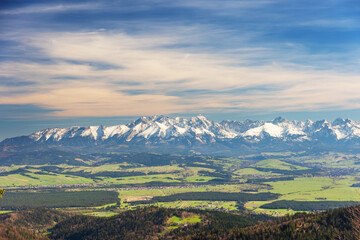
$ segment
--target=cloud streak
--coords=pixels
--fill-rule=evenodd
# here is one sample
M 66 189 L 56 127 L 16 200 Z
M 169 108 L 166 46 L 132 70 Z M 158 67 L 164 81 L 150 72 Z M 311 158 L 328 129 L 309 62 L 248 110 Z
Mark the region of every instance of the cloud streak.
M 356 10 L 347 1 L 342 5 L 337 1 L 332 1 L 330 7 L 338 6 L 333 18 L 328 12 L 329 6 L 323 1 L 318 1 L 310 9 L 296 2 L 278 1 L 189 1 L 160 1 L 125 1 L 113 2 L 109 5 L 100 2 L 33 4 L 3 9 L 0 14 L 5 20 L 7 31 L 0 35 L 0 41 L 10 45 L 0 56 L 0 104 L 26 106 L 36 106 L 49 110 L 46 114 L 57 117 L 118 116 L 210 112 L 242 112 L 310 111 L 355 109 L 360 107 L 357 90 L 360 89 L 357 31 L 358 31 Z M 348 37 L 335 37 L 346 32 Z M 21 24 L 26 23 L 27 29 Z
M 134 35 L 123 33 L 101 32 L 52 32 L 36 34 L 23 39 L 23 44 L 31 48 L 38 48 L 39 57 L 52 59 L 52 63 L 30 62 L 17 62 L 5 61 L 0 64 L 0 76 L 36 83 L 28 86 L 15 85 L 0 86 L 0 104 L 30 104 L 43 106 L 49 109 L 61 109 L 50 114 L 61 117 L 145 115 L 211 111 L 242 111 L 250 109 L 258 111 L 313 111 L 331 108 L 338 109 L 358 108 L 360 83 L 358 74 L 344 74 L 334 71 L 309 69 L 300 65 L 289 67 L 280 63 L 270 63 L 257 66 L 243 64 L 247 61 L 250 49 L 232 54 L 223 53 L 193 52 L 188 48 L 168 48 L 168 44 L 180 44 L 192 39 L 184 39 L 183 34 L 157 35 Z M 104 65 L 111 64 L 112 68 L 93 68 L 94 64 Z M 262 49 L 254 49 L 254 53 L 261 55 Z M 276 91 L 266 89 L 270 84 Z M 203 94 L 195 94 L 198 89 Z M 177 94 L 171 94 L 176 88 Z M 186 94 L 193 90 L 193 95 Z M 130 93 L 138 91 L 139 95 Z M 67 79 L 61 76 L 72 76 Z M 25 92 L 16 93 L 21 90 Z
M 12 9 L 4 10 L 0 11 L 0 15 L 12 15 L 27 14 L 48 13 L 65 12 L 83 10 L 94 10 L 100 6 L 101 5 L 93 3 L 89 4 L 87 3 L 85 4 L 51 4 L 53 5 L 46 4 L 29 6 Z

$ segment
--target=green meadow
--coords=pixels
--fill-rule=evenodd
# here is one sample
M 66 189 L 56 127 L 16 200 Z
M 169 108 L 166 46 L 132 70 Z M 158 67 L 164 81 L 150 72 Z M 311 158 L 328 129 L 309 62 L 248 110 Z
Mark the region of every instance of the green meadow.
M 283 200 L 290 201 L 360 201 L 360 190 L 357 186 L 360 182 L 360 174 L 350 169 L 358 169 L 360 165 L 357 161 L 357 155 L 331 154 L 310 155 L 285 153 L 268 153 L 261 156 L 251 155 L 240 156 L 236 158 L 150 154 L 128 155 L 114 154 L 108 154 L 97 156 L 101 161 L 83 161 L 81 165 L 74 166 L 70 164 L 50 165 L 16 165 L 0 167 L 0 187 L 8 190 L 4 195 L 5 199 L 7 193 L 19 189 L 23 191 L 39 192 L 47 190 L 43 187 L 38 189 L 36 185 L 49 186 L 49 191 L 58 191 L 55 186 L 68 185 L 67 191 L 93 191 L 104 190 L 117 192 L 120 205 L 116 202 L 91 207 L 93 214 L 108 215 L 104 213 L 114 213 L 128 209 L 133 209 L 150 204 L 163 207 L 176 208 L 214 209 L 228 211 L 241 211 L 241 209 L 255 213 L 264 213 L 274 216 L 280 216 L 297 212 L 287 208 L 281 209 L 264 209 L 260 207 L 265 204 Z M 200 201 L 195 200 L 162 202 L 150 202 L 155 197 L 168 196 L 192 192 L 213 192 L 257 194 L 262 193 L 278 194 L 275 199 L 263 201 L 249 201 L 245 202 L 204 200 Z M 76 184 L 92 184 L 83 187 Z
M 275 159 L 266 159 L 268 160 L 264 160 L 260 161 L 253 165 L 252 166 L 256 167 L 273 169 L 284 170 L 305 170 L 310 168 L 299 166 Z
M 29 173 L 25 175 L 15 174 L 13 174 L 5 176 L 0 176 L 0 187 L 13 186 L 22 186 L 45 185 L 53 185 L 72 184 L 93 183 L 95 182 L 91 179 L 81 177 L 65 175 L 61 174 L 47 175 L 38 174 L 34 173 Z
M 281 174 L 273 173 L 270 171 L 266 172 L 257 170 L 258 169 L 250 168 L 244 168 L 233 172 L 233 174 L 240 175 L 240 176 L 255 175 L 268 176 L 275 175 L 279 175 Z
M 176 201 L 174 202 L 170 202 L 158 203 L 154 204 L 155 206 L 169 208 L 180 208 L 178 209 L 192 208 L 206 210 L 212 210 L 219 209 L 217 210 L 235 211 L 237 210 L 236 203 L 235 201 Z
M 175 194 L 179 193 L 192 192 L 241 192 L 244 190 L 252 189 L 257 187 L 256 185 L 246 184 L 234 184 L 232 185 L 216 185 L 200 187 L 190 187 L 176 188 L 154 189 L 132 190 L 127 190 L 119 191 L 119 197 L 123 199 L 130 197 L 156 196 L 166 196 Z
M 198 215 L 193 214 L 187 217 L 182 217 L 174 216 L 168 219 L 167 224 L 170 225 L 166 228 L 169 229 L 175 229 L 180 227 L 180 225 L 184 225 L 200 223 L 201 221 L 201 217 Z

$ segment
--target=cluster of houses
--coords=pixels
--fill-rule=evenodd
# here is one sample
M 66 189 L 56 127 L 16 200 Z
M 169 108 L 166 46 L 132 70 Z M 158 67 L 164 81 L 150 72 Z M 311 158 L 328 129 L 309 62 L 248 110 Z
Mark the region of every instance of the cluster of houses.
M 116 191 L 121 191 L 138 190 L 145 190 L 162 189 L 166 189 L 183 188 L 197 188 L 208 187 L 212 185 L 195 185 L 189 184 L 191 185 L 184 185 L 166 186 L 160 186 L 144 187 L 140 187 L 122 188 L 116 188 Z
M 69 184 L 51 185 L 28 185 L 25 187 L 34 189 L 43 188 L 69 188 L 86 187 L 103 187 L 107 185 L 108 184 L 103 184 L 85 183 L 80 183 L 76 184 Z

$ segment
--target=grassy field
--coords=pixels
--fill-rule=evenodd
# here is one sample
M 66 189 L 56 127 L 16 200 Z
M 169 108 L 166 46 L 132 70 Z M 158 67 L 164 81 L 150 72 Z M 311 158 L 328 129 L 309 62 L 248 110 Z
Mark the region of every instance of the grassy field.
M 264 204 L 279 200 L 313 201 L 360 201 L 360 188 L 349 187 L 356 182 L 353 177 L 340 178 L 320 177 L 311 177 L 309 178 L 296 178 L 292 181 L 266 182 L 274 188 L 269 192 L 282 194 L 277 200 L 267 201 L 250 201 L 244 206 L 249 210 L 258 213 L 263 213 L 275 216 L 282 216 L 286 214 L 293 214 L 297 212 L 290 209 L 263 209 L 259 207 Z
M 31 191 L 37 191 L 33 186 L 40 185 L 72 185 L 85 183 L 104 184 L 107 189 L 115 186 L 124 190 L 118 191 L 118 195 L 122 202 L 121 209 L 132 209 L 138 206 L 126 202 L 149 200 L 153 197 L 171 195 L 180 193 L 195 192 L 253 193 L 258 192 L 268 192 L 282 194 L 279 198 L 270 202 L 278 200 L 313 201 L 360 201 L 360 188 L 350 186 L 360 182 L 360 173 L 351 169 L 360 169 L 359 155 L 331 153 L 315 155 L 310 155 L 287 153 L 265 153 L 267 154 L 240 156 L 236 158 L 222 158 L 202 156 L 172 156 L 145 154 L 130 159 L 129 155 L 123 158 L 118 154 L 100 157 L 101 162 L 85 161 L 90 166 L 73 166 L 66 164 L 57 165 L 5 166 L 0 167 L 0 188 L 15 189 L 32 186 Z M 155 203 L 164 207 L 177 208 L 189 207 L 193 208 L 237 210 L 235 202 L 177 201 L 164 203 Z M 268 202 L 246 202 L 246 208 L 256 213 L 264 213 L 276 216 L 295 212 L 288 209 L 261 209 L 260 206 Z M 116 205 L 108 202 L 107 205 L 99 206 L 93 211 L 97 212 L 106 213 L 109 208 L 116 209 Z M 84 191 L 84 189 L 76 187 L 73 191 Z M 86 187 L 97 191 L 96 187 Z M 171 187 L 165 187 L 173 184 L 177 186 Z
M 167 196 L 172 195 L 177 193 L 198 192 L 232 192 L 234 193 L 249 189 L 253 189 L 259 186 L 248 184 L 241 184 L 237 185 L 221 185 L 209 186 L 193 188 L 194 187 L 186 188 L 178 188 L 156 189 L 133 190 L 123 191 L 119 191 L 119 198 L 123 201 L 121 208 L 124 209 L 133 209 L 137 207 L 123 202 L 125 201 L 144 200 L 144 197 Z M 237 210 L 236 202 L 232 201 L 174 201 L 176 202 L 171 202 L 155 203 L 154 205 L 162 207 L 173 208 L 184 208 L 189 207 L 193 208 L 212 209 Z
M 16 186 L 39 185 L 53 185 L 72 184 L 89 183 L 93 183 L 95 182 L 91 179 L 76 176 L 72 176 L 60 174 L 47 175 L 32 173 L 27 173 L 26 175 L 14 174 L 9 175 L 5 176 L 0 176 L 0 187 L 11 186 Z
M 184 182 L 185 181 L 190 183 L 191 182 L 200 182 L 204 183 L 209 181 L 215 179 L 215 177 L 202 176 L 198 176 L 194 175 L 195 176 L 191 176 L 184 178 Z
M 189 224 L 193 224 L 200 223 L 201 221 L 201 217 L 198 215 L 192 214 L 186 217 L 182 217 L 174 216 L 168 219 L 167 224 L 170 225 L 166 228 L 169 229 L 175 229 L 180 227 L 180 225 L 181 225 L 185 226 Z
M 92 212 L 90 213 L 84 213 L 84 215 L 94 216 L 101 217 L 110 217 L 118 214 L 119 213 L 109 212 Z
M 218 210 L 235 211 L 239 209 L 236 206 L 236 202 L 234 201 L 175 201 L 173 202 L 160 202 L 156 203 L 148 204 L 130 205 L 126 203 L 122 203 L 121 205 L 121 209 L 127 210 L 131 209 L 135 209 L 138 207 L 146 206 L 151 205 L 159 207 L 180 209 L 189 208 L 207 210 Z
M 100 182 L 111 184 L 138 184 L 152 182 L 162 182 L 167 183 L 176 182 L 180 182 L 180 180 L 176 179 L 173 175 L 169 174 L 160 174 L 156 175 L 151 175 L 139 176 L 123 177 L 119 178 L 103 177 L 98 177 L 102 179 Z
M 304 167 L 303 167 L 292 164 L 286 163 L 288 162 L 281 161 L 277 159 L 266 159 L 268 160 L 264 160 L 260 161 L 253 165 L 255 167 L 266 168 L 284 170 L 305 170 L 310 168 Z
M 257 208 L 252 211 L 255 213 L 260 214 L 264 214 L 276 217 L 279 217 L 287 215 L 292 215 L 300 211 L 294 211 L 290 209 L 267 209 Z
M 147 174 L 150 172 L 156 173 L 160 173 L 165 174 L 163 173 L 180 172 L 184 171 L 186 170 L 182 167 L 177 166 L 179 165 L 166 165 L 164 166 L 144 167 L 143 167 L 127 169 L 125 170 L 129 172 L 131 171 L 142 172 L 146 174 Z M 192 169 L 196 170 L 195 168 Z
M 360 201 L 360 192 L 359 188 L 349 187 L 356 182 L 352 177 L 344 178 L 316 177 L 312 177 L 310 178 L 297 178 L 292 181 L 267 182 L 267 184 L 271 185 L 273 189 L 270 192 L 283 194 L 282 195 L 279 200 L 287 200 L 310 201 L 322 200 L 339 201 Z
M 125 199 L 128 197 L 155 196 L 165 196 L 174 194 L 178 193 L 193 192 L 240 192 L 244 190 L 253 189 L 260 189 L 265 187 L 251 184 L 234 184 L 232 185 L 217 185 L 201 187 L 176 188 L 154 189 L 133 190 L 129 190 L 119 191 L 119 198 Z
M 73 172 L 76 171 L 82 171 L 91 173 L 95 173 L 107 171 L 120 171 L 122 170 L 121 166 L 123 165 L 121 164 L 105 164 L 103 165 L 99 166 L 95 166 L 85 167 L 83 166 L 75 167 L 68 170 Z
M 331 153 L 327 153 L 329 154 L 325 154 L 318 156 L 311 156 L 313 155 L 308 156 L 296 157 L 292 157 L 291 160 L 301 162 L 306 164 L 310 164 L 318 166 L 330 167 L 337 169 L 345 169 L 352 168 L 359 169 L 360 167 L 359 160 L 360 154 L 351 154 Z
M 3 214 L 8 213 L 13 211 L 0 211 L 0 214 Z
M 0 186 L 15 187 L 20 187 L 32 185 L 52 185 L 75 184 L 87 183 L 112 184 L 141 184 L 153 182 L 176 183 L 204 183 L 217 178 L 212 176 L 202 175 L 199 172 L 211 173 L 216 171 L 213 169 L 196 166 L 180 166 L 177 164 L 173 165 L 153 166 L 138 166 L 142 164 L 131 164 L 120 163 L 118 164 L 106 164 L 98 166 L 84 166 L 56 165 L 39 165 L 23 166 L 1 167 L 5 172 L 0 175 Z M 205 166 L 204 164 L 196 163 L 196 164 Z
M 90 167 L 82 166 L 77 166 L 69 170 L 73 172 L 80 171 L 82 171 L 92 173 L 104 172 L 109 171 L 119 171 L 134 172 L 132 171 L 138 172 L 142 172 L 146 174 L 150 172 L 156 173 L 166 173 L 180 171 L 185 171 L 185 168 L 181 167 L 177 165 L 154 166 L 152 167 L 130 167 L 134 165 L 120 163 L 122 164 L 106 164 L 99 166 L 88 166 Z M 196 170 L 196 167 L 192 169 Z
M 253 168 L 245 168 L 238 170 L 232 173 L 234 174 L 242 176 L 253 175 L 267 176 L 274 175 L 274 176 L 276 175 L 280 175 L 280 174 L 268 172 L 260 171 Z
M 171 202 L 155 203 L 154 205 L 156 206 L 168 208 L 196 208 L 206 210 L 211 210 L 218 209 L 231 211 L 232 210 L 236 211 L 237 210 L 236 203 L 235 201 L 174 201 L 176 202 Z

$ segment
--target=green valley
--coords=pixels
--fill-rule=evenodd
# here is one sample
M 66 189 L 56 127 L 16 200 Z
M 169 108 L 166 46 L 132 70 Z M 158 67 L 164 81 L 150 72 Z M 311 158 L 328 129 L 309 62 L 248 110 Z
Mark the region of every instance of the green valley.
M 26 154 L 32 156 L 36 154 L 37 158 L 30 158 L 27 165 L 8 164 L 6 159 L 0 168 L 0 187 L 7 190 L 0 204 L 2 211 L 39 207 L 39 198 L 46 207 L 54 207 L 87 213 L 105 211 L 114 213 L 146 206 L 155 206 L 179 209 L 211 209 L 225 211 L 245 211 L 258 214 L 263 213 L 274 216 L 296 213 L 300 209 L 304 211 L 323 210 L 337 206 L 345 206 L 360 200 L 360 189 L 356 187 L 360 180 L 360 165 L 356 155 L 333 153 L 314 154 L 294 153 L 247 155 L 232 158 L 198 155 L 175 155 L 144 153 L 123 154 L 113 153 L 80 155 L 58 151 L 57 154 L 64 157 L 64 164 L 42 164 L 49 156 L 49 152 Z M 92 201 L 75 201 L 83 193 Z M 315 207 L 306 209 L 307 201 L 311 206 L 314 202 L 322 202 Z M 302 207 L 294 207 L 294 201 L 302 203 Z M 21 202 L 27 198 L 27 205 Z M 44 204 L 51 201 L 51 205 Z

